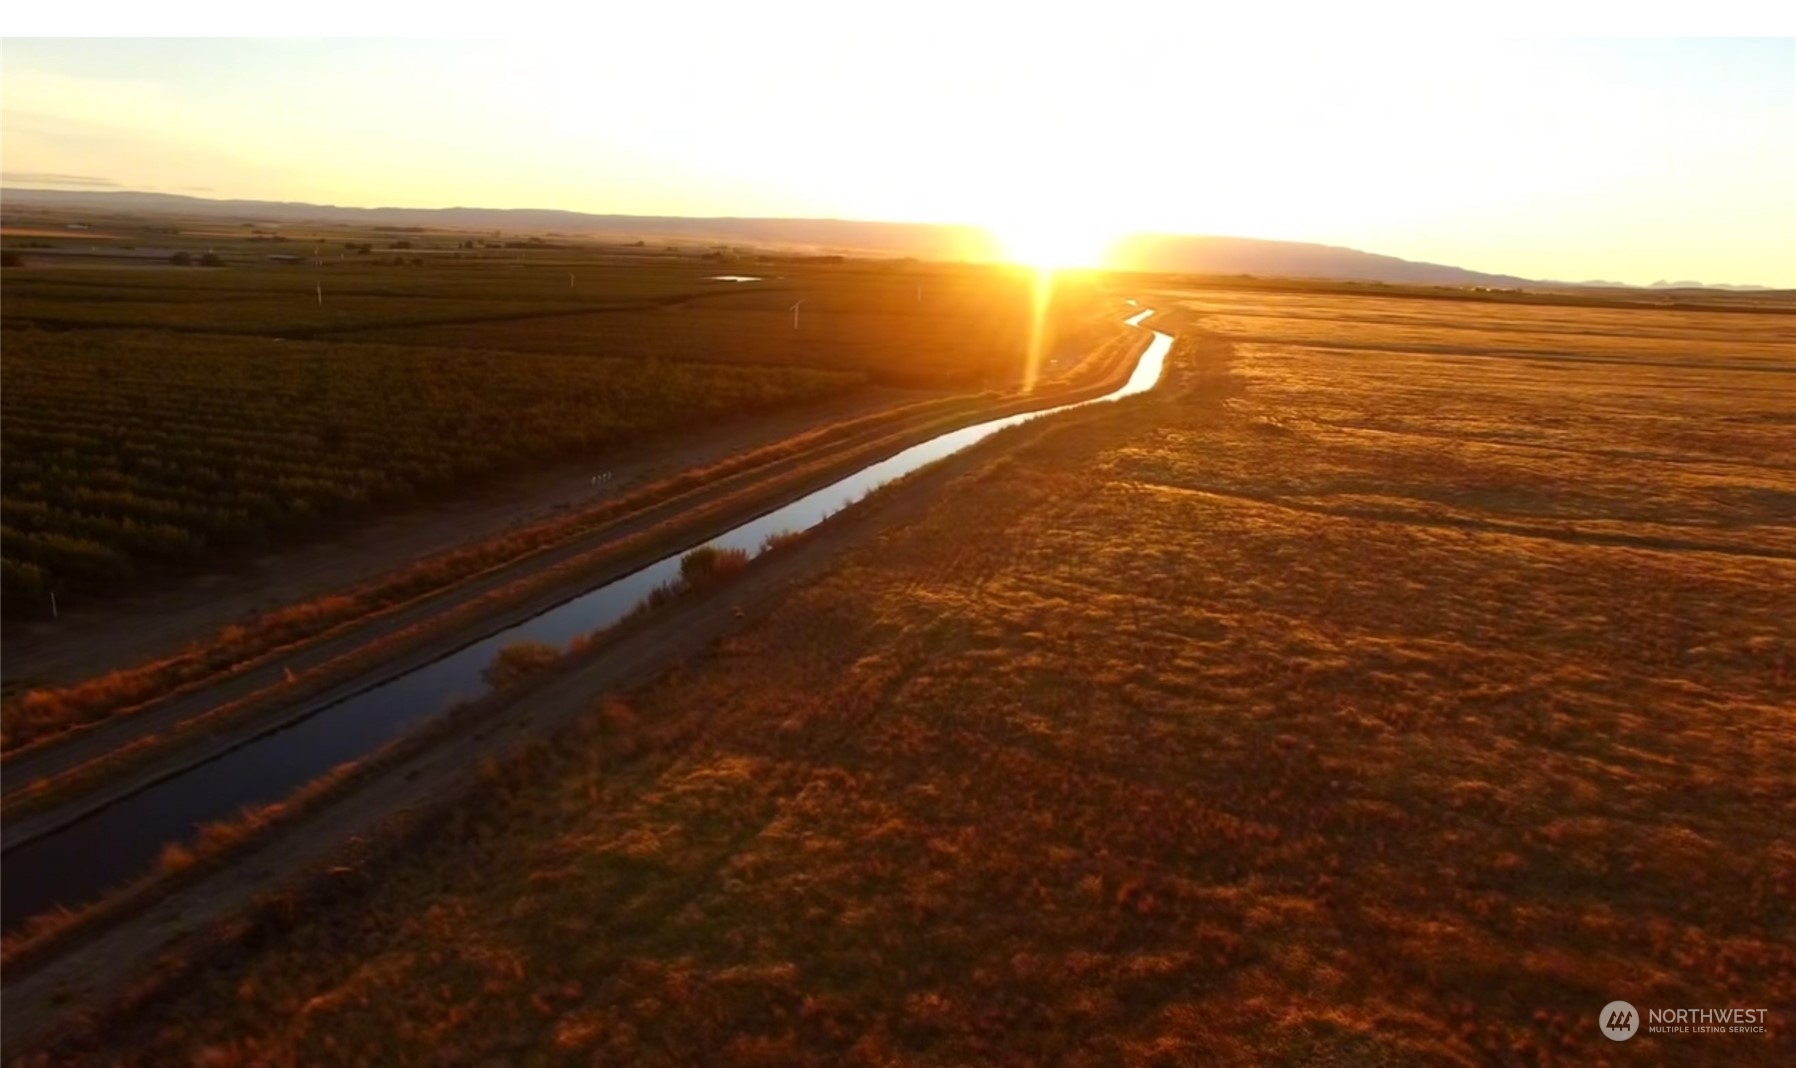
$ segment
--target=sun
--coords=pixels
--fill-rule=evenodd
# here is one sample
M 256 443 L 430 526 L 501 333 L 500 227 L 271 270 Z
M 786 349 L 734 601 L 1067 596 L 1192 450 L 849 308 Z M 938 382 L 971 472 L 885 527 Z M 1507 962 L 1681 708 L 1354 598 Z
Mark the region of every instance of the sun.
M 1114 232 L 1095 225 L 1050 218 L 1000 224 L 990 227 L 1005 259 L 1018 264 L 1048 269 L 1101 267 L 1117 236 Z

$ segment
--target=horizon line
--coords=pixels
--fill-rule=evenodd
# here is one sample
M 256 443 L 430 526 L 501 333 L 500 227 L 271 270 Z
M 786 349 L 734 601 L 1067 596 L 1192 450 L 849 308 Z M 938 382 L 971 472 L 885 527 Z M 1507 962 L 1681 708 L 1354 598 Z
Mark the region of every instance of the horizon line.
M 78 188 L 0 183 L 0 193 L 44 193 L 78 197 L 151 196 L 222 205 L 240 204 L 322 209 L 353 212 L 405 212 L 438 213 L 454 211 L 558 214 L 597 219 L 627 219 L 653 221 L 829 223 L 899 227 L 974 230 L 995 238 L 993 228 L 982 223 L 791 215 L 655 215 L 545 207 L 496 207 L 462 204 L 434 207 L 385 204 L 372 206 L 258 198 L 221 196 L 125 187 L 107 188 Z M 1687 288 L 1782 291 L 1792 288 L 1749 283 L 1708 282 L 1692 279 L 1662 279 L 1653 283 L 1635 283 L 1601 279 L 1574 281 L 1519 276 L 1391 255 L 1346 245 L 1245 235 L 1171 230 L 1133 229 L 1118 233 L 1112 247 L 1132 238 L 1150 237 L 1227 240 L 1340 251 L 1408 264 L 1447 268 L 1538 285 L 1640 289 Z M 1150 273 L 1207 273 L 1193 270 L 1150 271 Z

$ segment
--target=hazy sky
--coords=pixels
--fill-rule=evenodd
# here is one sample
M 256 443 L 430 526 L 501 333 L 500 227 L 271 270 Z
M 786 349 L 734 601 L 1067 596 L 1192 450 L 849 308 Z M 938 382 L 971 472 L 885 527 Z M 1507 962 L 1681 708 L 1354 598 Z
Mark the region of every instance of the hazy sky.
M 111 187 L 358 205 L 546 207 L 633 214 L 770 215 L 971 222 L 1074 246 L 1144 229 L 1315 241 L 1535 278 L 1648 282 L 1667 278 L 1796 286 L 1796 40 L 1486 41 L 1289 40 L 1206 35 L 1204 25 L 1103 18 L 1101 11 L 1020 22 L 1013 12 L 913 15 L 902 5 L 837 5 L 786 18 L 764 5 L 740 4 L 689 17 L 681 5 L 622 5 L 579 27 L 525 26 L 556 37 L 537 41 L 6 40 L 0 51 L 0 158 L 8 185 Z

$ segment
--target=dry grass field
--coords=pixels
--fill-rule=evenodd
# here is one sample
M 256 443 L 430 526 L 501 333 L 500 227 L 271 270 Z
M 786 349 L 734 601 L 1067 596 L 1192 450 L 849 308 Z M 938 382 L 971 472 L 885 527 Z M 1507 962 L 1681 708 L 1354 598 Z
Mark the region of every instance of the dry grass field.
M 993 441 L 1002 456 L 950 484 L 920 520 L 886 528 L 705 661 L 625 698 L 598 695 L 585 734 L 504 770 L 421 844 L 366 872 L 365 889 L 267 924 L 234 951 L 55 1055 L 72 1063 L 323 1064 L 1769 1064 L 1796 1058 L 1796 320 L 1787 316 L 1491 306 L 1434 301 L 1196 293 L 1173 296 L 1191 315 L 1158 392 L 1028 425 Z M 1767 1007 L 1766 1034 L 1601 1037 L 1596 1013 L 1615 998 L 1648 1007 Z

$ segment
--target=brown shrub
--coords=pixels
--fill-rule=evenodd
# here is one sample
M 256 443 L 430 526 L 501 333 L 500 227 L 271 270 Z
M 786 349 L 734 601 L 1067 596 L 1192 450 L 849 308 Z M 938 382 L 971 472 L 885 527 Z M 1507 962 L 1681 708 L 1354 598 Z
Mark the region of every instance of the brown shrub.
M 707 545 L 690 551 L 683 556 L 680 563 L 681 578 L 688 586 L 697 586 L 708 582 L 726 579 L 738 574 L 746 567 L 749 558 L 746 550 L 725 548 Z
M 539 642 L 525 641 L 509 645 L 500 650 L 483 674 L 487 682 L 496 689 L 502 689 L 516 684 L 524 679 L 541 671 L 560 659 L 561 653 L 555 646 Z
M 784 530 L 768 535 L 763 542 L 760 551 L 763 554 L 788 548 L 802 540 L 805 536 L 804 531 Z

